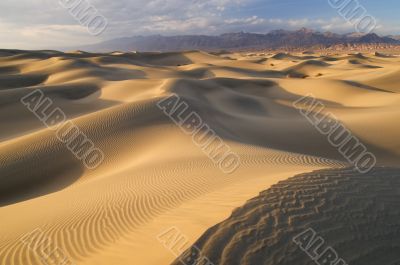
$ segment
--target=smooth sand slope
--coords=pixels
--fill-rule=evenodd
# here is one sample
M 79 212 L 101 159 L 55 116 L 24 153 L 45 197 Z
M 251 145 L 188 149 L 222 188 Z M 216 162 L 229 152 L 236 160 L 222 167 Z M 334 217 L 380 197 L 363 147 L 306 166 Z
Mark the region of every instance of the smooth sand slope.
M 397 166 L 400 156 L 399 127 L 396 121 L 400 113 L 400 99 L 396 85 L 400 78 L 400 58 L 371 55 L 210 54 L 198 51 L 179 53 L 123 53 L 97 54 L 74 52 L 0 50 L 0 261 L 1 265 L 42 264 L 43 256 L 20 240 L 37 228 L 75 264 L 170 264 L 177 256 L 157 240 L 157 235 L 172 226 L 178 227 L 186 237 L 187 248 L 210 227 L 228 217 L 234 209 L 270 186 L 297 174 L 318 169 L 349 166 L 342 155 L 299 112 L 292 104 L 301 97 L 312 92 L 326 107 L 325 111 L 334 113 L 342 123 L 376 155 L 378 165 Z M 173 94 L 179 95 L 223 140 L 240 158 L 240 166 L 231 174 L 226 174 L 193 143 L 191 136 L 186 134 L 157 107 L 157 102 Z M 57 138 L 53 129 L 46 126 L 19 101 L 34 89 L 40 89 L 104 154 L 104 161 L 96 169 L 89 169 Z

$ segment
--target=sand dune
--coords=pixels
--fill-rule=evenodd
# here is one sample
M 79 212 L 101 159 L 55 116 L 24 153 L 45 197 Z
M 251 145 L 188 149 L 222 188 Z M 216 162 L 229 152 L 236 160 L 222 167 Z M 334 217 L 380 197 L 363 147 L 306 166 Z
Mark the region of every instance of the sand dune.
M 400 129 L 395 122 L 398 116 L 400 98 L 395 84 L 400 58 L 371 54 L 327 55 L 283 54 L 211 54 L 195 51 L 176 53 L 121 53 L 97 54 L 78 51 L 73 52 L 0 50 L 0 173 L 0 265 L 41 264 L 40 257 L 21 241 L 22 237 L 38 228 L 76 264 L 168 264 L 176 258 L 157 241 L 157 234 L 171 226 L 179 226 L 188 236 L 188 243 L 192 244 L 208 228 L 228 217 L 233 209 L 272 185 L 293 175 L 318 169 L 347 167 L 349 163 L 292 104 L 299 98 L 311 93 L 325 105 L 325 112 L 332 112 L 375 155 L 379 166 L 397 166 L 400 158 L 400 147 L 397 140 Z M 174 94 L 184 100 L 201 118 L 240 158 L 240 166 L 231 174 L 225 174 L 156 104 Z M 92 169 L 85 166 L 57 136 L 53 127 L 48 128 L 21 102 L 21 98 L 38 89 L 57 107 L 63 111 L 68 119 L 104 153 L 104 161 L 97 167 Z
M 273 265 L 288 264 L 312 264 L 312 260 L 329 247 L 334 248 L 337 262 L 325 264 L 366 264 L 370 265 L 387 264 L 397 264 L 399 260 L 399 213 L 400 195 L 399 191 L 400 173 L 399 168 L 376 168 L 367 174 L 358 174 L 353 169 L 333 170 L 325 170 L 299 175 L 280 182 L 249 201 L 243 206 L 235 210 L 229 219 L 211 228 L 189 249 L 172 264 L 193 265 L 207 257 L 211 264 L 269 264 Z M 319 238 L 324 239 L 315 243 L 306 251 L 300 247 Z M 319 263 L 325 259 L 316 259 Z M 310 236 L 315 232 L 313 240 Z

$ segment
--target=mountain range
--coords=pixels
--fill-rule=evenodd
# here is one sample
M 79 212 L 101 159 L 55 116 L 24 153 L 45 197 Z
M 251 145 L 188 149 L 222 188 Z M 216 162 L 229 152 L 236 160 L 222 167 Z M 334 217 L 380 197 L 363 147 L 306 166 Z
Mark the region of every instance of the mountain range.
M 282 30 L 275 30 L 265 34 L 239 32 L 237 33 L 228 33 L 216 36 L 204 35 L 188 35 L 168 36 L 156 35 L 127 37 L 114 39 L 91 45 L 77 48 L 83 50 L 100 52 L 119 51 L 139 51 L 143 52 L 154 51 L 159 51 L 164 52 L 171 51 L 194 50 L 216 51 L 221 50 L 234 50 L 267 49 L 325 47 L 324 48 L 336 45 L 348 45 L 379 44 L 400 45 L 400 36 L 380 36 L 374 33 L 364 34 L 360 33 L 338 34 L 330 32 L 320 32 L 311 30 L 306 28 L 294 31 Z

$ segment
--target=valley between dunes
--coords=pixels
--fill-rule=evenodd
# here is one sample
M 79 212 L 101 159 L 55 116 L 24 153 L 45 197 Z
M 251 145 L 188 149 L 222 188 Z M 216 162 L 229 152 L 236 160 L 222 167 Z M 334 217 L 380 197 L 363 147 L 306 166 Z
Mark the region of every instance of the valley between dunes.
M 286 54 L 249 53 L 215 54 L 196 51 L 176 53 L 99 53 L 43 51 L 0 50 L 0 265 L 32 265 L 43 264 L 41 257 L 20 239 L 38 228 L 52 244 L 63 250 L 71 262 L 66 264 L 104 265 L 113 264 L 143 264 L 148 265 L 171 264 L 177 257 L 157 240 L 157 236 L 170 227 L 177 227 L 187 237 L 186 248 L 190 246 L 209 228 L 229 217 L 233 210 L 266 189 L 297 174 L 323 169 L 343 168 L 349 166 L 346 160 L 292 104 L 298 99 L 311 93 L 325 105 L 324 112 L 333 113 L 376 157 L 378 166 L 398 166 L 400 159 L 400 128 L 398 121 L 400 114 L 400 57 L 375 54 Z M 186 134 L 157 106 L 157 102 L 168 97 L 174 93 L 186 102 L 202 119 L 240 158 L 240 165 L 232 174 L 226 174 L 193 143 L 191 136 Z M 104 161 L 94 169 L 87 168 L 56 136 L 53 129 L 47 127 L 21 102 L 22 98 L 39 88 L 104 154 Z

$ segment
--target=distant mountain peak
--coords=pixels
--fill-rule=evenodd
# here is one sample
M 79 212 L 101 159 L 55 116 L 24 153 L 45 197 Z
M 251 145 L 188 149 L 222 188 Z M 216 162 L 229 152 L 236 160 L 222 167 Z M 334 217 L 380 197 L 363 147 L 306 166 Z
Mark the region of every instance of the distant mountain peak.
M 302 28 L 297 31 L 297 32 L 306 33 L 307 34 L 314 33 L 314 30 L 303 27 Z
M 164 36 L 158 35 L 122 38 L 111 40 L 94 45 L 83 47 L 73 48 L 76 49 L 84 49 L 94 51 L 106 51 L 115 50 L 128 51 L 132 50 L 141 51 L 166 51 L 199 50 L 213 51 L 224 50 L 267 49 L 293 48 L 328 47 L 336 45 L 381 44 L 400 45 L 400 40 L 389 37 L 381 37 L 375 33 L 365 34 L 356 33 L 342 34 L 327 32 L 322 33 L 305 27 L 295 31 L 283 30 L 284 29 L 274 30 L 266 34 L 242 32 L 225 33 L 218 36 L 198 35 Z

